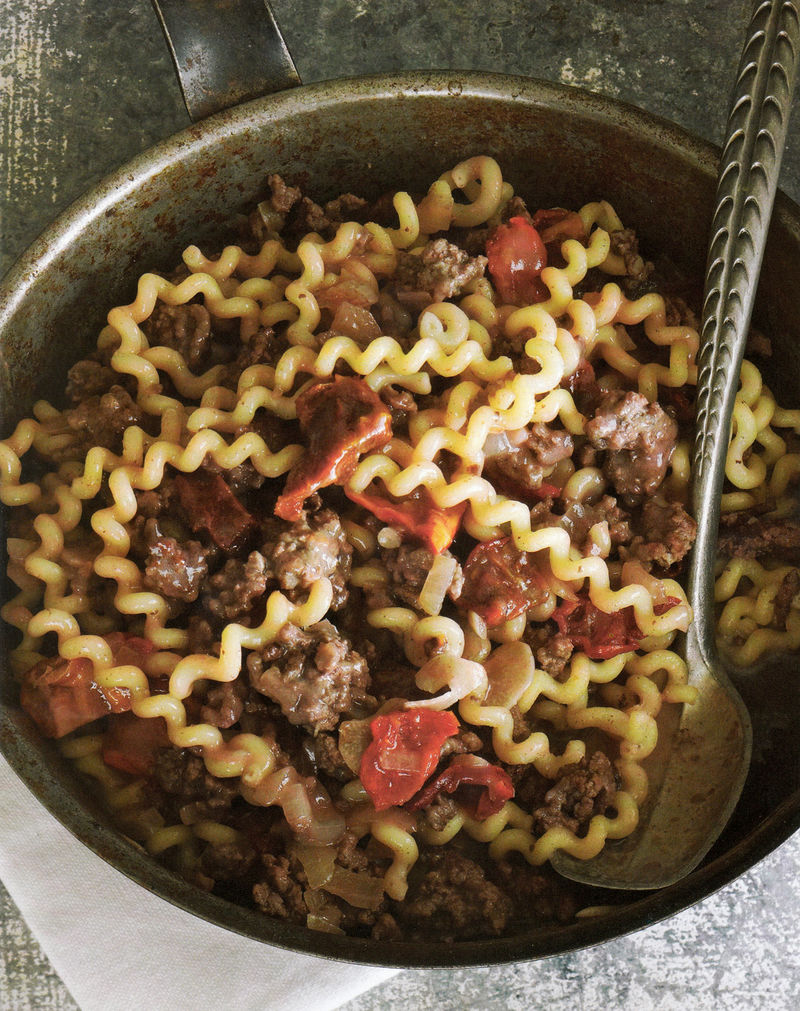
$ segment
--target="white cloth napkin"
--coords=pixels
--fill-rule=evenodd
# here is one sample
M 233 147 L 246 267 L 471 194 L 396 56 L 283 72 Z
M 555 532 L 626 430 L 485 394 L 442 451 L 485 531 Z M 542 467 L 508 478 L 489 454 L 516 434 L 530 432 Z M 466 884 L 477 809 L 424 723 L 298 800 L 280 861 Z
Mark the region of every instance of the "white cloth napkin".
M 138 1011 L 142 1009 L 184 1011 L 230 1007 L 245 1011 L 330 1011 L 372 986 L 392 976 L 395 970 L 339 963 L 272 948 L 207 923 L 154 896 L 119 873 L 77 841 L 36 800 L 0 756 L 0 877 L 61 978 L 83 1011 Z

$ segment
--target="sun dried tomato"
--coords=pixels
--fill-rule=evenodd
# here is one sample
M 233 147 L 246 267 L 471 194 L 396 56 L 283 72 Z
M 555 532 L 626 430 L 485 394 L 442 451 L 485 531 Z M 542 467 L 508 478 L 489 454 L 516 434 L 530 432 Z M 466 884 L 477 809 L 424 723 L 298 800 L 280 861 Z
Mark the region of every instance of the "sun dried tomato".
M 636 623 L 634 608 L 630 607 L 608 614 L 596 607 L 588 597 L 582 594 L 578 600 L 562 602 L 552 615 L 562 633 L 570 639 L 575 647 L 594 660 L 603 660 L 637 649 L 644 634 Z M 681 602 L 679 598 L 670 596 L 658 603 L 654 603 L 653 610 L 656 615 L 662 615 Z
M 132 702 L 128 688 L 104 688 L 95 683 L 93 663 L 87 658 L 64 659 L 60 657 L 42 659 L 21 677 L 20 703 L 46 736 L 59 738 L 84 725 L 111 713 L 122 713 L 130 710 Z M 114 664 L 141 666 L 143 658 L 156 648 L 149 640 L 118 631 L 108 634 L 106 640 L 112 652 Z
M 162 717 L 140 718 L 130 713 L 124 713 L 113 718 L 102 742 L 102 756 L 105 763 L 110 766 L 133 775 L 143 776 L 149 774 L 152 769 L 159 750 L 170 745 L 165 721 Z
M 538 209 L 532 217 L 532 225 L 539 233 L 542 240 L 546 246 L 554 242 L 561 242 L 568 238 L 572 238 L 581 241 L 585 239 L 585 230 L 582 219 L 578 213 L 562 208 Z
M 496 290 L 504 302 L 519 305 L 526 305 L 542 301 L 548 297 L 549 291 L 540 278 L 541 271 L 547 264 L 547 252 L 538 231 L 523 216 L 511 217 L 507 224 L 500 225 L 491 233 L 486 242 L 489 272 Z
M 489 627 L 494 627 L 523 613 L 543 602 L 546 596 L 546 581 L 534 556 L 517 548 L 510 537 L 479 543 L 469 555 L 463 567 L 464 587 L 456 603 L 461 609 L 474 611 L 486 621 Z
M 360 778 L 377 811 L 404 804 L 416 794 L 434 771 L 439 760 L 442 744 L 460 729 L 453 712 L 416 708 L 407 710 L 400 710 L 374 718 L 370 724 L 373 739 L 365 751 L 360 764 Z
M 47 737 L 60 738 L 81 726 L 114 712 L 118 713 L 131 709 L 130 692 L 124 688 L 103 689 L 95 682 L 92 662 L 86 658 L 66 659 L 57 657 L 42 660 L 23 675 L 19 702 Z
M 457 794 L 457 801 L 472 818 L 482 821 L 501 810 L 505 803 L 513 797 L 515 792 L 511 778 L 505 770 L 498 766 L 487 763 L 468 763 L 454 759 L 449 766 L 423 787 L 409 803 L 406 809 L 414 811 L 428 807 L 439 793 Z
M 596 387 L 596 377 L 594 369 L 591 363 L 585 359 L 581 358 L 575 370 L 569 375 L 563 378 L 560 385 L 574 395 L 578 395 L 590 392 L 593 387 Z
M 345 488 L 346 496 L 370 512 L 383 522 L 393 527 L 407 532 L 437 554 L 447 549 L 457 534 L 466 503 L 450 508 L 443 508 L 436 505 L 426 488 L 417 488 L 407 499 L 399 500 L 377 492 L 366 491 L 357 493 Z
M 204 472 L 195 472 L 188 475 L 179 475 L 175 480 L 175 486 L 192 532 L 204 530 L 209 534 L 216 545 L 226 551 L 238 550 L 258 531 L 257 521 L 239 501 L 221 475 Z
M 301 517 L 304 501 L 317 489 L 344 482 L 353 473 L 361 454 L 382 446 L 391 439 L 391 415 L 381 400 L 362 379 L 337 376 L 333 380 L 318 383 L 301 393 L 296 402 L 298 421 L 308 441 L 306 452 L 289 473 L 284 491 L 276 503 L 275 514 L 289 522 Z

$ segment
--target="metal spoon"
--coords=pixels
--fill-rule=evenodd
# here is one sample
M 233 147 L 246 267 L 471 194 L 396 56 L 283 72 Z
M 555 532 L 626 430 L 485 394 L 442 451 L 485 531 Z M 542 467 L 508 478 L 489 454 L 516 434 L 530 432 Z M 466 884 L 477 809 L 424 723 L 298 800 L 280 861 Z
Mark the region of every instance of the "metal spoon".
M 689 560 L 687 591 L 695 615 L 684 644 L 690 683 L 699 688 L 699 699 L 669 725 L 659 726 L 659 747 L 648 761 L 650 795 L 635 833 L 619 843 L 611 843 L 592 861 L 579 861 L 559 851 L 551 863 L 565 877 L 601 887 L 628 889 L 654 889 L 668 886 L 691 872 L 708 852 L 726 824 L 738 800 L 748 772 L 752 740 L 751 720 L 716 651 L 714 612 L 714 568 L 722 486 L 732 413 L 786 135 L 789 109 L 800 56 L 800 16 L 796 0 L 767 0 L 756 5 L 746 38 L 730 108 L 707 259 L 702 329 L 698 359 L 697 430 L 693 468 L 692 503 L 698 526 L 696 541 Z

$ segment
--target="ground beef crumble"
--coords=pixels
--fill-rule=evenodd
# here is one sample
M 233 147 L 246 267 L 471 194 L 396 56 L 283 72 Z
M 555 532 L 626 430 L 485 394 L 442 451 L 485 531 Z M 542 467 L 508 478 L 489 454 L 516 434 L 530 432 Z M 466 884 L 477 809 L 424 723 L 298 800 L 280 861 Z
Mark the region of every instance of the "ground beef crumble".
M 762 558 L 768 556 L 777 556 L 794 563 L 800 562 L 800 522 L 793 518 L 775 518 L 767 516 L 760 516 L 747 512 L 726 514 L 722 517 L 718 538 L 718 550 L 723 555 L 740 558 Z
M 329 621 L 322 621 L 304 630 L 290 624 L 284 625 L 273 642 L 248 656 L 247 668 L 251 684 L 256 690 L 278 702 L 284 715 L 292 724 L 306 726 L 314 733 L 335 728 L 342 714 L 353 714 L 361 706 L 375 702 L 368 694 L 370 679 L 366 663 Z
M 411 872 L 408 895 L 403 903 L 393 904 L 392 911 L 411 939 L 418 940 L 433 939 L 440 941 L 497 936 L 504 931 L 512 912 L 512 900 L 490 880 L 479 864 L 451 849 L 440 851 L 432 850 L 422 853 L 419 862 Z
M 268 577 L 276 580 L 281 589 L 287 592 L 293 600 L 298 593 L 304 594 L 321 578 L 330 579 L 333 589 L 332 611 L 340 610 L 347 600 L 352 551 L 338 515 L 331 510 L 325 509 L 302 517 L 262 546 L 261 553 L 266 560 Z
M 436 556 L 427 548 L 411 544 L 402 544 L 397 548 L 381 549 L 381 559 L 388 577 L 388 582 L 365 588 L 368 606 L 372 609 L 404 604 L 414 607 L 418 606 L 418 598 Z M 463 586 L 463 576 L 461 567 L 457 563 L 447 591 L 450 600 L 457 600 Z M 449 559 L 453 557 L 448 550 L 441 554 Z
M 637 499 L 654 493 L 663 481 L 676 444 L 678 429 L 676 422 L 656 403 L 651 403 L 639 393 L 614 390 L 603 393 L 592 418 L 586 423 L 586 433 L 591 444 L 597 449 L 607 451 L 603 470 L 619 494 Z
M 540 834 L 553 827 L 564 827 L 577 834 L 585 831 L 593 815 L 604 813 L 613 802 L 617 787 L 613 768 L 607 756 L 601 752 L 595 752 L 589 760 L 583 759 L 578 763 L 562 767 L 558 781 L 545 794 L 544 803 L 532 811 L 535 831 Z
M 471 256 L 464 250 L 442 238 L 429 240 L 419 255 L 402 252 L 398 254 L 396 281 L 399 297 L 406 302 L 439 302 L 458 296 L 468 283 L 483 276 L 488 262 L 485 256 Z
M 267 584 L 267 564 L 263 555 L 257 551 L 251 551 L 246 561 L 235 558 L 228 559 L 221 570 L 209 580 L 210 590 L 204 597 L 204 605 L 208 612 L 216 618 L 225 622 L 240 621 L 248 614 L 255 601 L 261 599 L 265 595 Z
M 630 554 L 649 566 L 654 565 L 663 570 L 670 569 L 682 562 L 694 543 L 697 528 L 694 520 L 679 502 L 667 502 L 654 497 L 645 501 L 642 512 L 641 523 L 641 533 L 634 537 L 630 547 Z

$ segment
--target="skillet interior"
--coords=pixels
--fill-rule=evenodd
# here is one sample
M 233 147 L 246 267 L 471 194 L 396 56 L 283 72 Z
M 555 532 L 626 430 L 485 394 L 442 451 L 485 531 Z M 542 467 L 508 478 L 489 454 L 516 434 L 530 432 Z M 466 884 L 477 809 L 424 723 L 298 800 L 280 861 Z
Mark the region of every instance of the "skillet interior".
M 610 199 L 626 224 L 635 226 L 646 251 L 663 253 L 692 275 L 701 277 L 714 190 L 715 151 L 676 127 L 604 98 L 527 79 L 475 74 L 403 74 L 310 86 L 238 107 L 192 127 L 137 159 L 94 189 L 51 227 L 10 273 L 0 294 L 0 364 L 5 434 L 38 395 L 58 396 L 69 364 L 92 346 L 109 307 L 132 300 L 136 277 L 147 269 L 170 269 L 191 241 L 212 250 L 236 214 L 260 197 L 267 172 L 277 171 L 322 199 L 350 190 L 371 197 L 395 185 L 423 187 L 461 158 L 482 152 L 496 156 L 514 187 L 533 204 L 577 206 L 590 199 Z M 800 826 L 800 738 L 792 730 L 800 717 L 800 693 L 786 691 L 788 664 L 774 663 L 741 685 L 755 722 L 755 760 L 734 820 L 701 868 L 670 889 L 636 898 L 610 915 L 557 928 L 532 929 L 510 938 L 453 945 L 372 942 L 309 932 L 234 906 L 179 881 L 118 834 L 50 744 L 40 740 L 20 710 L 9 678 L 0 680 L 0 740 L 5 755 L 42 802 L 85 843 L 139 883 L 203 918 L 269 943 L 343 959 L 405 966 L 472 965 L 540 957 L 589 945 L 646 925 L 692 903 L 744 871 Z M 800 260 L 800 209 L 779 195 L 763 272 L 757 321 L 772 335 L 776 348 L 770 381 L 781 403 L 798 404 L 800 327 L 797 264 Z

